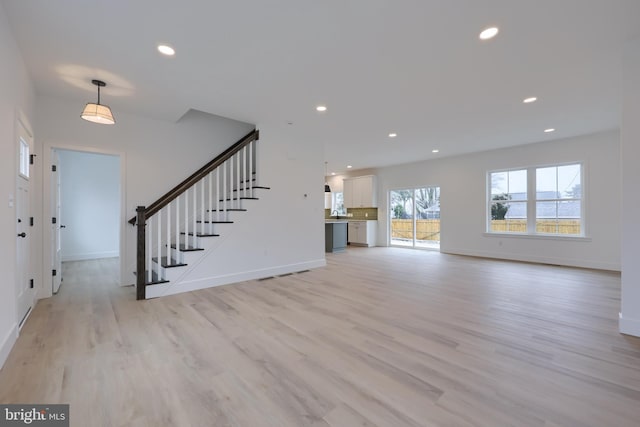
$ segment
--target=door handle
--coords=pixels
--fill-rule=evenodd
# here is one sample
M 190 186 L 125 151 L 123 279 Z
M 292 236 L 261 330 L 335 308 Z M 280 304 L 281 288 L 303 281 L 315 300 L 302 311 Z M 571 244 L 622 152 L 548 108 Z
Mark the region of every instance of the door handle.
M 20 232 L 17 236 L 19 237 L 26 238 L 26 232 L 22 232 L 21 234 Z
M 66 228 L 66 225 L 60 225 L 60 228 Z

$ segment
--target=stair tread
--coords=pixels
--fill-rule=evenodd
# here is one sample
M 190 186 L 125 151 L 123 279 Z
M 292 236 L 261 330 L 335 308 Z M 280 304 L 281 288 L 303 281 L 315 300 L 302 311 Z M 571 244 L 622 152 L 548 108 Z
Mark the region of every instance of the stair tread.
M 152 280 L 150 281 L 145 282 L 145 286 L 152 285 L 167 283 L 169 283 L 169 280 L 161 279 L 159 279 L 156 272 L 152 270 Z M 145 278 L 148 277 L 148 271 L 145 271 Z M 134 275 L 137 275 L 137 272 L 134 272 Z
M 197 248 L 192 246 L 188 246 L 184 244 L 180 244 L 178 248 L 179 250 L 183 252 L 198 251 L 202 251 L 205 249 L 201 248 Z M 172 244 L 171 247 L 172 249 L 176 249 L 176 244 Z
M 187 266 L 187 264 L 183 263 L 180 262 L 172 258 L 168 259 L 167 258 L 169 257 L 164 256 L 162 257 L 161 258 L 161 266 L 164 268 L 169 268 L 183 266 Z M 152 260 L 157 263 L 158 257 L 153 257 Z
M 235 197 L 233 198 L 221 199 L 218 201 L 223 202 L 227 201 L 244 200 L 259 200 L 259 198 L 255 197 Z
M 247 190 L 258 189 L 263 189 L 270 190 L 270 187 L 262 186 L 251 186 L 251 188 L 243 189 L 239 189 L 241 190 L 235 189 L 233 190 L 234 192 Z
M 198 237 L 217 237 L 221 236 L 219 234 L 207 233 L 196 233 L 195 236 Z M 189 236 L 193 236 L 194 234 L 193 232 L 189 232 L 188 234 Z M 185 235 L 184 231 L 179 234 L 184 235 Z

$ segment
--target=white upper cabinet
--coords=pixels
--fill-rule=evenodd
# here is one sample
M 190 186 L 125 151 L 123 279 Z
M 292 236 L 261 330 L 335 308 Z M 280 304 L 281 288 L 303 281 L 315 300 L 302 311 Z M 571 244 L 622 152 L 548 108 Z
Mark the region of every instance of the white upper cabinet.
M 344 202 L 345 208 L 377 207 L 376 177 L 372 175 L 364 176 L 344 179 Z

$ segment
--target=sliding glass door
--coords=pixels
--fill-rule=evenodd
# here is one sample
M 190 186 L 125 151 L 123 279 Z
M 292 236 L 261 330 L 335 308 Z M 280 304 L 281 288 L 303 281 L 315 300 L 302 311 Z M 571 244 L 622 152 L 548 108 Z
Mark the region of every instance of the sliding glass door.
M 440 243 L 440 187 L 421 187 L 407 189 L 391 190 L 389 194 L 390 206 L 390 218 L 389 222 L 390 232 L 390 245 L 395 246 L 435 249 L 439 249 Z

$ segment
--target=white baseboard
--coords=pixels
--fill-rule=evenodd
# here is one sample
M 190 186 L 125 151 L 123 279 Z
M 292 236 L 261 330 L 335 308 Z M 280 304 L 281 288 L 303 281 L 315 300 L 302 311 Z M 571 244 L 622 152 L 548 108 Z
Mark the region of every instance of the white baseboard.
M 119 257 L 119 251 L 107 251 L 105 252 L 96 252 L 92 253 L 76 254 L 62 255 L 62 262 L 73 261 L 91 260 L 95 259 L 108 258 Z
M 619 329 L 620 333 L 633 336 L 640 337 L 640 319 L 635 319 L 627 317 L 624 317 L 621 312 L 619 315 Z
M 615 271 L 621 271 L 621 264 L 617 263 L 600 262 L 572 259 L 560 259 L 552 257 L 524 255 L 500 253 L 496 253 L 488 251 L 472 251 L 460 249 L 454 249 L 448 248 L 445 250 L 441 249 L 442 253 L 497 259 L 545 264 L 584 268 L 593 269 Z
M 326 266 L 326 258 L 322 259 L 261 269 L 212 277 L 205 278 L 187 282 L 162 284 L 158 285 L 147 286 L 146 291 L 146 299 L 175 294 L 235 283 L 250 280 L 254 280 L 312 269 Z
M 3 366 L 10 352 L 18 337 L 18 325 L 14 324 L 10 329 L 2 341 L 0 348 L 0 369 Z

